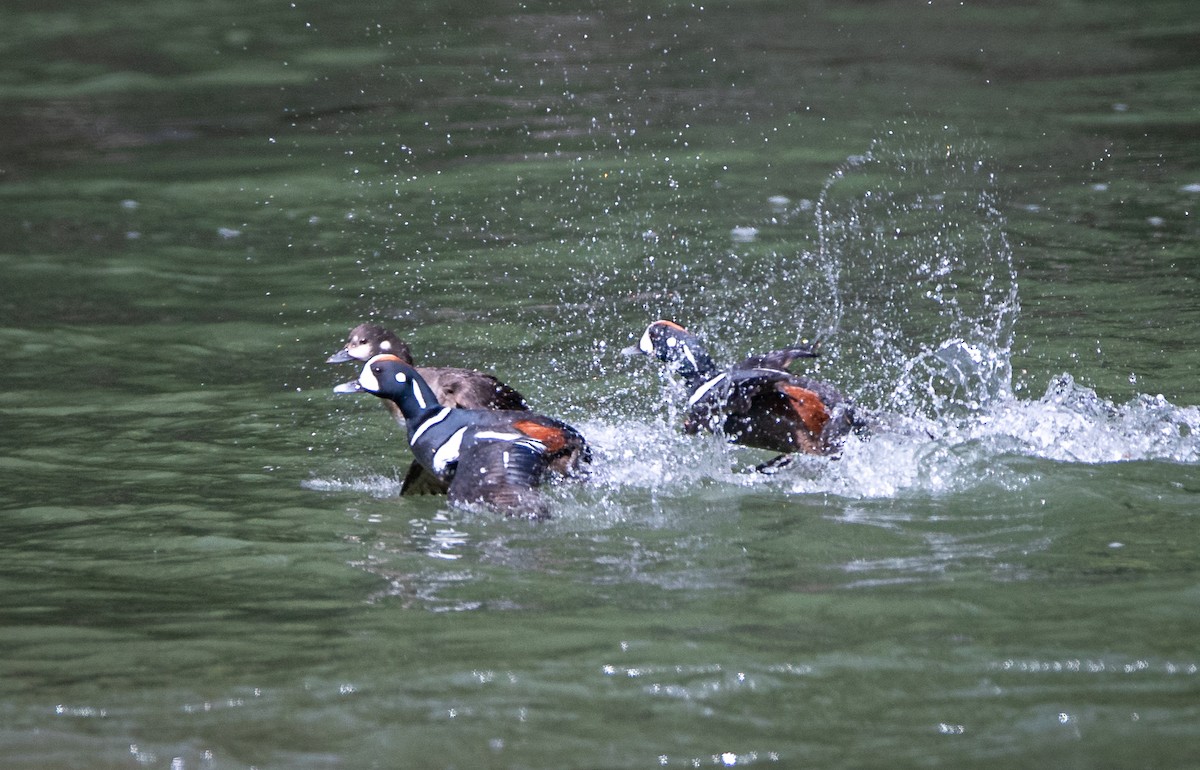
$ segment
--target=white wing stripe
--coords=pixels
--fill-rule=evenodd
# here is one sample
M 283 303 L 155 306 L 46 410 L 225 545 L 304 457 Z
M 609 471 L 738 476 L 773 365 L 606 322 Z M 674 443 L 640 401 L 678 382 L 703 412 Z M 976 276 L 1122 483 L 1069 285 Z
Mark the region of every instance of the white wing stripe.
M 476 439 L 487 440 L 500 440 L 509 441 L 522 438 L 525 434 L 494 431 L 477 431 L 474 435 Z

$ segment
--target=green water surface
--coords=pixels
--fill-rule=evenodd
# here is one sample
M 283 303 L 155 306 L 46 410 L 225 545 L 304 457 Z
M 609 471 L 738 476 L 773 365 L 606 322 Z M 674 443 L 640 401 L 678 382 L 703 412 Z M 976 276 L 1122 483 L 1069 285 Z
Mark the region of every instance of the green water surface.
M 1200 27 L 1191 2 L 491 2 L 64 2 L 9 2 L 0 12 L 0 527 L 0 765 L 6 768 L 145 768 L 1191 767 L 1200 753 L 1199 337 Z M 423 362 L 494 370 L 541 410 L 577 424 L 598 451 L 591 482 L 548 490 L 554 519 L 535 524 L 396 495 L 410 458 L 403 435 L 371 399 L 331 393 L 356 370 L 323 364 L 353 324 L 372 317 L 398 330 Z M 879 434 L 769 479 L 744 471 L 763 456 L 681 433 L 657 371 L 618 353 L 660 316 L 699 330 L 722 361 L 819 335 L 828 351 L 818 370 L 885 419 Z M 934 349 L 953 337 L 990 354 L 1014 375 L 984 396 L 938 373 Z

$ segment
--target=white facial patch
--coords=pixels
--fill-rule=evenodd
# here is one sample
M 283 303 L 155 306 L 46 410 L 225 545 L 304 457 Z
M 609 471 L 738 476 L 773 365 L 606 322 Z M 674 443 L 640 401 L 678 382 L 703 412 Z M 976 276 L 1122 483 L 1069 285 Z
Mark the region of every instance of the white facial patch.
M 397 382 L 402 384 L 408 382 L 408 378 L 406 374 L 402 372 L 397 372 L 394 377 Z
M 639 340 L 638 349 L 648 355 L 653 354 L 653 346 L 650 334 L 650 330 L 649 326 Z
M 363 369 L 358 381 L 362 388 L 367 391 L 373 393 L 378 393 L 380 390 L 378 379 L 368 364 Z
M 392 351 L 392 345 L 390 341 L 384 339 L 379 346 L 380 350 L 385 351 Z

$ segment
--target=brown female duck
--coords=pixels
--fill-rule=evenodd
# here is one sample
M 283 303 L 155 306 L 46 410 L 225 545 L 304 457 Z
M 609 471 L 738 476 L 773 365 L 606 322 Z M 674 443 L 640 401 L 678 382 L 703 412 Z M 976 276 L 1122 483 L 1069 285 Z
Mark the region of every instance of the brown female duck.
M 380 354 L 396 355 L 403 362 L 415 368 L 443 406 L 454 408 L 481 409 L 528 410 L 528 406 L 521 394 L 492 375 L 472 369 L 452 367 L 415 367 L 409 346 L 391 331 L 377 324 L 363 323 L 351 330 L 343 347 L 328 358 L 326 363 L 365 362 Z M 397 421 L 404 422 L 397 409 L 391 409 Z M 384 399 L 384 404 L 393 405 L 392 401 Z

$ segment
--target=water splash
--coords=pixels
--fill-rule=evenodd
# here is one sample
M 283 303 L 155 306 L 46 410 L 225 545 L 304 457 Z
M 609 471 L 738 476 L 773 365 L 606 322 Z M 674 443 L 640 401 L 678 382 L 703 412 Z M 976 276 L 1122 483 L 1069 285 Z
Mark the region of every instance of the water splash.
M 960 492 L 984 486 L 1018 490 L 1028 484 L 1038 461 L 1096 464 L 1125 461 L 1200 462 L 1200 409 L 1173 405 L 1160 396 L 1142 395 L 1123 405 L 1108 401 L 1063 373 L 1039 399 L 1016 399 L 1011 359 L 1020 307 L 1016 269 L 998 200 L 996 180 L 983 151 L 948 128 L 890 131 L 861 155 L 850 158 L 830 176 L 817 203 L 795 204 L 779 195 L 769 199 L 772 217 L 752 225 L 764 240 L 781 240 L 771 227 L 806 217 L 816 219 L 817 250 L 750 249 L 755 241 L 739 239 L 748 249 L 715 249 L 711 227 L 683 218 L 684 201 L 677 201 L 673 225 L 645 222 L 642 237 L 611 253 L 588 252 L 591 268 L 565 284 L 560 311 L 570 318 L 573 361 L 591 350 L 590 371 L 611 373 L 613 351 L 628 342 L 627 314 L 612 312 L 612 305 L 638 307 L 646 319 L 683 313 L 708 320 L 715 353 L 729 361 L 754 351 L 751 341 L 768 336 L 780 343 L 779 324 L 790 324 L 798 337 L 814 331 L 824 344 L 819 375 L 849 392 L 871 416 L 871 435 L 850 438 L 839 458 L 806 458 L 774 477 L 747 472 L 770 455 L 680 433 L 679 392 L 646 388 L 644 371 L 627 384 L 618 378 L 605 393 L 592 394 L 614 418 L 576 420 L 595 448 L 598 459 L 589 492 L 578 495 L 582 508 L 602 508 L 616 521 L 642 498 L 667 499 L 756 486 L 857 499 Z M 386 478 L 358 482 L 313 480 L 312 489 L 358 488 L 373 494 L 393 492 Z
M 830 297 L 820 322 L 828 358 L 850 362 L 859 376 L 857 396 L 906 415 L 960 409 L 974 410 L 1011 392 L 1010 354 L 1019 306 L 1017 278 L 1003 215 L 998 208 L 995 177 L 979 149 L 950 129 L 890 131 L 863 155 L 852 157 L 827 181 L 817 208 L 820 249 L 810 272 L 825 277 L 820 291 Z
M 1098 464 L 1135 461 L 1200 463 L 1200 407 L 1175 406 L 1161 396 L 1141 395 L 1123 404 L 1108 401 L 1064 374 L 1054 380 L 1040 399 L 996 398 L 972 413 L 931 416 L 880 413 L 870 435 L 850 437 L 839 457 L 803 457 L 793 466 L 771 477 L 750 470 L 769 455 L 760 451 L 726 445 L 713 437 L 683 436 L 676 424 L 666 420 L 617 426 L 598 420 L 580 425 L 598 449 L 599 461 L 591 484 L 615 495 L 646 493 L 665 499 L 697 495 L 698 490 L 719 488 L 734 496 L 750 488 L 809 495 L 831 495 L 847 499 L 881 499 L 961 493 L 984 488 L 1006 491 L 1021 491 L 1035 478 L 1051 471 L 1050 463 Z
M 1051 382 L 1042 398 L 1036 401 L 1009 399 L 995 402 L 989 409 L 963 428 L 967 436 L 989 442 L 998 451 L 1007 443 L 1022 454 L 1061 462 L 1098 463 L 1145 460 L 1191 463 L 1200 462 L 1200 408 L 1173 405 L 1161 395 L 1140 394 L 1123 405 L 1104 399 L 1092 389 L 1080 385 L 1065 372 Z
M 749 489 L 860 500 L 936 496 L 988 489 L 1018 492 L 1053 469 L 1051 463 L 1094 464 L 1142 461 L 1200 464 L 1200 407 L 1173 405 L 1161 396 L 1140 395 L 1124 404 L 1106 400 L 1065 373 L 1054 380 L 1040 399 L 996 398 L 974 413 L 929 416 L 880 413 L 870 435 L 850 437 L 839 457 L 802 457 L 795 465 L 773 476 L 751 470 L 770 453 L 728 445 L 716 437 L 683 435 L 676 420 L 589 420 L 577 424 L 592 444 L 597 459 L 587 483 L 562 485 L 546 492 L 555 498 L 556 515 L 568 519 L 624 521 L 635 511 L 640 521 L 661 511 L 657 503 L 669 503 L 669 510 L 692 510 L 692 506 L 678 502 L 705 499 L 731 505 Z M 304 482 L 305 488 L 328 492 L 359 491 L 378 498 L 398 496 L 399 484 L 395 478 L 371 476 L 346 479 L 317 478 Z M 446 543 L 435 537 L 428 553 L 445 559 Z
M 852 498 L 883 498 L 912 493 L 941 494 L 987 485 L 1016 490 L 1030 483 L 1030 459 L 1090 464 L 1142 460 L 1200 463 L 1200 410 L 1172 405 L 1161 396 L 1141 395 L 1124 405 L 1107 401 L 1066 374 L 1054 380 L 1039 400 L 1018 400 L 1014 395 L 1011 358 L 1020 306 L 1017 275 L 992 172 L 982 151 L 947 128 L 890 132 L 862 155 L 851 158 L 829 178 L 815 211 L 820 247 L 778 264 L 789 280 L 774 292 L 804 316 L 797 328 L 817 329 L 824 342 L 824 375 L 851 392 L 872 415 L 873 435 L 849 440 L 840 458 L 807 458 L 773 480 L 743 471 L 761 457 L 751 451 L 732 463 L 728 455 L 748 450 L 695 450 L 653 439 L 655 432 L 644 425 L 638 442 L 620 444 L 619 471 L 611 473 L 616 487 L 667 481 L 691 486 L 706 479 L 739 485 L 781 484 L 792 492 L 832 494 Z M 755 285 L 743 285 L 737 296 L 759 295 Z M 647 474 L 627 474 L 628 468 L 643 468 Z M 674 452 L 680 462 L 663 463 Z
M 302 488 L 320 492 L 361 492 L 377 498 L 386 498 L 398 495 L 402 486 L 402 480 L 398 477 L 386 476 L 375 474 L 370 474 L 363 476 L 353 476 L 349 478 L 327 478 L 323 477 L 306 479 L 301 482 Z

